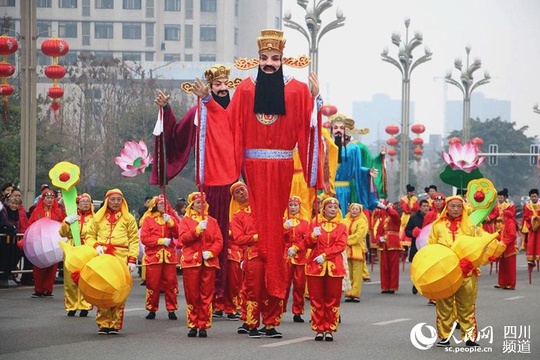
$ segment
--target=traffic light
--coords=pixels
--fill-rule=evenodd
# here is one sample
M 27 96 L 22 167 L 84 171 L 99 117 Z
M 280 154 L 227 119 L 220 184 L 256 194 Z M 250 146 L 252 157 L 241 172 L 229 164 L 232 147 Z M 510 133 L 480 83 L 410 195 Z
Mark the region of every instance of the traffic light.
M 540 146 L 538 145 L 530 145 L 530 155 L 531 153 L 530 160 L 530 165 L 534 166 L 538 165 L 538 155 Z
M 488 156 L 488 164 L 491 166 L 497 166 L 498 162 L 498 156 L 494 155 L 496 156 Z M 498 145 L 496 144 L 489 144 L 489 152 L 490 154 L 494 154 L 498 153 Z

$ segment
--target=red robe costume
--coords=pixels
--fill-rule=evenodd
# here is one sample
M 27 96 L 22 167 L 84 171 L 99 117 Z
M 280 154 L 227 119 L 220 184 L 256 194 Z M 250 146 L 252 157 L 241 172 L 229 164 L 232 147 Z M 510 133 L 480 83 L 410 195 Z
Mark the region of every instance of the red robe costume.
M 34 279 L 34 292 L 39 295 L 52 296 L 52 293 L 58 264 L 54 264 L 46 268 L 40 268 L 33 266 L 32 271 Z M 44 190 L 35 207 L 28 221 L 28 227 L 32 225 L 36 221 L 44 217 L 50 218 L 61 223 L 66 216 L 63 210 L 59 205 L 55 194 L 55 199 L 51 208 L 46 209 L 43 202 L 43 198 L 47 191 L 54 193 L 49 189 Z
M 397 291 L 399 286 L 399 267 L 400 257 L 402 250 L 399 234 L 401 220 L 397 211 L 392 207 L 388 207 L 387 209 L 380 212 L 380 220 L 377 228 L 374 229 L 375 237 L 379 242 L 380 253 L 380 269 L 381 291 Z
M 494 233 L 496 230 L 496 226 L 497 218 L 503 215 L 499 213 L 499 208 L 496 204 L 486 218 L 484 220 L 482 224 L 483 229 L 487 232 L 490 233 Z
M 529 263 L 540 260 L 540 200 L 535 204 L 529 201 L 523 208 L 523 223 L 526 224 L 528 230 L 527 239 L 526 258 Z
M 223 247 L 223 240 L 219 226 L 215 219 L 205 215 L 204 220 L 208 220 L 206 230 L 202 231 L 199 224 L 202 220 L 200 214 L 188 207 L 185 216 L 180 220 L 178 246 L 181 250 L 180 264 L 183 270 L 184 288 L 186 301 L 187 327 L 191 329 L 209 329 L 212 324 L 212 302 L 214 294 L 216 270 L 220 268 L 218 257 Z M 210 251 L 212 255 L 208 260 L 203 260 L 203 251 Z
M 285 258 L 287 259 L 288 277 L 286 296 L 284 302 L 283 311 L 286 312 L 289 293 L 292 285 L 293 293 L 293 298 L 292 311 L 293 315 L 300 315 L 304 313 L 305 302 L 304 295 L 306 285 L 305 268 L 307 255 L 304 243 L 304 238 L 310 236 L 311 230 L 309 222 L 301 218 L 297 215 L 291 215 L 292 227 L 284 230 L 285 238 Z M 292 257 L 288 257 L 287 250 L 293 246 L 297 253 Z
M 310 297 L 311 313 L 311 328 L 318 333 L 322 332 L 331 333 L 337 331 L 342 288 L 343 277 L 346 275 L 346 271 L 342 253 L 345 251 L 347 244 L 347 228 L 337 217 L 331 220 L 328 220 L 322 216 L 319 216 L 318 224 L 314 220 L 311 225 L 311 234 L 305 238 L 305 244 L 306 248 L 312 249 L 307 260 L 306 270 L 308 289 Z M 313 236 L 313 228 L 320 225 L 321 231 L 321 235 L 317 237 Z M 322 264 L 318 264 L 314 259 L 323 253 L 326 259 Z
M 315 104 L 307 84 L 289 77 L 284 78 L 284 94 L 287 114 L 277 116 L 254 113 L 255 81 L 251 76 L 240 83 L 228 107 L 229 118 L 231 122 L 234 136 L 236 163 L 239 171 L 243 163 L 244 178 L 250 190 L 250 202 L 256 229 L 259 237 L 258 244 L 261 259 L 264 263 L 266 286 L 270 295 L 281 299 L 285 298 L 286 280 L 286 270 L 283 256 L 285 248 L 282 217 L 288 203 L 294 170 L 293 161 L 293 149 L 297 146 L 305 178 L 309 186 L 313 187 L 317 181 L 320 130 L 319 119 L 316 126 L 311 126 L 311 116 Z
M 258 245 L 259 246 L 257 233 L 255 229 L 251 208 L 249 205 L 238 210 L 232 217 L 230 225 L 233 242 L 237 245 L 244 248 L 244 263 L 243 267 L 245 272 L 243 289 L 245 293 L 246 306 L 245 325 L 251 330 L 259 327 L 261 318 L 264 326 L 279 326 L 281 321 L 282 309 L 283 304 L 279 298 L 272 296 L 267 292 L 264 281 L 265 267 L 263 262 L 259 255 Z
M 401 220 L 401 224 L 400 233 L 402 245 L 403 246 L 411 247 L 411 238 L 406 236 L 405 232 L 405 228 L 411 216 L 419 210 L 419 202 L 417 197 L 413 196 L 409 198 L 408 196 L 403 196 L 400 200 L 400 206 L 402 211 Z
M 178 237 L 178 225 L 173 215 L 166 224 L 161 213 L 157 212 L 152 212 L 143 221 L 141 229 L 141 241 L 144 245 L 145 252 L 142 259 L 142 263 L 146 268 L 146 310 L 153 312 L 158 312 L 160 294 L 160 290 L 164 290 L 165 304 L 168 312 L 172 312 L 178 309 L 178 281 L 176 269 L 178 261 L 174 240 L 167 247 L 164 243 L 165 238 L 173 239 Z
M 517 221 L 515 217 L 515 207 L 513 205 L 502 212 L 503 218 L 503 227 L 502 225 L 500 240 L 506 245 L 506 249 L 499 260 L 498 283 L 498 287 L 505 289 L 515 289 L 516 285 L 516 262 L 518 251 L 516 243 L 517 235 Z

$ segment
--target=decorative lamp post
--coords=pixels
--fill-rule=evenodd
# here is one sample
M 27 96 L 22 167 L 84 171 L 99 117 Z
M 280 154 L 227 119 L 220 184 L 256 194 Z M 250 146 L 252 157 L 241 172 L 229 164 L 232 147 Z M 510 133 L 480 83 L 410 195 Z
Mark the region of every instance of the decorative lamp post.
M 60 65 L 58 65 L 58 57 L 66 55 L 69 50 L 69 45 L 65 40 L 53 37 L 44 41 L 41 46 L 42 52 L 47 56 L 52 57 L 52 65 L 47 66 L 45 69 L 45 75 L 49 78 L 53 80 L 53 86 L 49 88 L 47 94 L 52 100 L 51 109 L 55 112 L 55 116 L 60 107 L 58 100 L 63 96 L 64 92 L 63 88 L 58 85 L 58 80 L 64 77 L 66 73 L 65 69 Z
M 463 128 L 462 139 L 465 144 L 470 140 L 470 104 L 472 92 L 479 86 L 490 82 L 490 75 L 486 70 L 484 73 L 484 78 L 475 83 L 474 80 L 473 73 L 477 70 L 481 68 L 481 60 L 477 57 L 471 65 L 469 62 L 469 58 L 471 47 L 467 46 L 465 49 L 467 54 L 467 58 L 466 67 L 464 68 L 461 58 L 454 61 L 454 67 L 460 71 L 461 73 L 460 79 L 461 83 L 452 78 L 452 72 L 450 71 L 446 74 L 445 79 L 446 82 L 454 85 L 460 89 L 463 95 Z
M 4 121 L 7 122 L 8 115 L 7 110 L 8 97 L 13 93 L 14 89 L 12 85 L 8 84 L 8 78 L 12 76 L 15 72 L 15 66 L 11 64 L 7 61 L 7 57 L 12 54 L 16 52 L 18 48 L 18 42 L 15 38 L 1 34 L 0 39 L 0 55 L 2 56 L 2 60 L 0 63 L 0 76 L 2 79 L 0 86 L 0 97 L 1 95 L 3 100 L 4 114 Z
M 382 60 L 396 66 L 402 74 L 402 96 L 401 119 L 402 144 L 400 158 L 400 177 L 399 188 L 404 190 L 409 182 L 409 169 L 408 165 L 409 161 L 409 119 L 410 111 L 409 107 L 410 99 L 410 80 L 412 71 L 419 65 L 432 59 L 432 53 L 425 47 L 425 54 L 413 62 L 413 58 L 412 51 L 423 43 L 423 36 L 419 33 L 415 33 L 414 37 L 409 40 L 409 31 L 410 19 L 405 19 L 406 32 L 405 41 L 402 41 L 400 34 L 393 33 L 391 37 L 392 43 L 399 48 L 397 59 L 392 58 L 388 54 L 388 48 L 381 52 Z
M 341 9 L 337 8 L 336 11 L 336 19 L 322 28 L 322 22 L 320 15 L 326 10 L 333 6 L 333 0 L 313 0 L 312 6 L 308 7 L 309 0 L 297 0 L 297 4 L 304 8 L 306 12 L 305 19 L 307 30 L 301 25 L 291 19 L 291 14 L 290 10 L 286 10 L 283 17 L 284 25 L 300 32 L 308 40 L 309 46 L 309 54 L 311 61 L 309 65 L 309 71 L 318 72 L 318 55 L 320 39 L 329 31 L 343 26 L 345 21 L 345 17 Z

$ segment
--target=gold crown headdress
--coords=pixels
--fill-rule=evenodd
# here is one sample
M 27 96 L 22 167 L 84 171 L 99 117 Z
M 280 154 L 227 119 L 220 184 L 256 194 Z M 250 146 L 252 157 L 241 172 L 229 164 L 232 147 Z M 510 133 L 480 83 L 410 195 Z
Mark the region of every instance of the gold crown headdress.
M 353 119 L 349 118 L 342 114 L 337 113 L 339 114 L 335 114 L 330 117 L 329 116 L 329 120 L 332 125 L 337 122 L 340 122 L 344 124 L 346 129 L 351 130 L 355 129 L 355 122 Z
M 231 71 L 230 67 L 220 64 L 216 64 L 204 72 L 204 76 L 208 84 L 210 84 L 214 81 L 218 79 L 224 78 L 228 79 L 230 75 L 230 71 Z
M 259 54 L 263 51 L 277 51 L 281 54 L 283 54 L 283 50 L 285 46 L 286 41 L 283 37 L 283 31 L 279 30 L 271 29 L 261 30 L 261 36 L 257 38 L 257 41 L 259 49 Z

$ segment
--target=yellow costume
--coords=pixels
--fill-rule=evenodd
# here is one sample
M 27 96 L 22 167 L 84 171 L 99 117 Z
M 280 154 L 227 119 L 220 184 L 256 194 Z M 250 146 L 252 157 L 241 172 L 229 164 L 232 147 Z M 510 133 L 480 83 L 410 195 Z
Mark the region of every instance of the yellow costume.
M 363 275 L 365 264 L 366 242 L 366 238 L 369 228 L 368 219 L 363 211 L 362 205 L 357 203 L 351 203 L 349 206 L 349 211 L 344 220 L 344 224 L 346 225 L 348 232 L 347 246 L 346 251 L 351 283 L 351 289 L 345 294 L 346 302 L 358 302 L 361 296 L 362 289 Z M 353 218 L 350 211 L 353 206 L 357 206 L 361 209 L 359 215 Z

